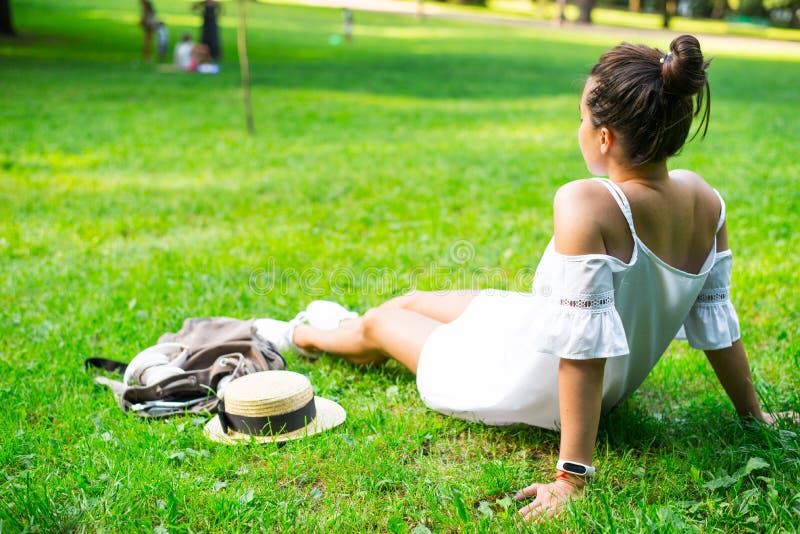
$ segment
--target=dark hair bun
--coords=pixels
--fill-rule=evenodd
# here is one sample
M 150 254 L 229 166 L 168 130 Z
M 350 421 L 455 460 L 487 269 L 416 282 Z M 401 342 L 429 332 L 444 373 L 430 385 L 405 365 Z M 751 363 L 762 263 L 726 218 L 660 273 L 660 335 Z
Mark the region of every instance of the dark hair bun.
M 678 152 L 685 143 L 693 121 L 698 115 L 702 118 L 696 134 L 707 130 L 710 111 L 710 90 L 706 73 L 709 62 L 704 60 L 697 39 L 686 34 L 672 41 L 668 55 L 650 46 L 623 43 L 604 53 L 591 70 L 589 90 L 584 100 L 591 114 L 591 123 L 594 128 L 606 126 L 615 130 L 632 165 L 663 161 Z
M 670 52 L 663 57 L 662 74 L 664 93 L 681 97 L 688 97 L 701 92 L 707 83 L 706 69 L 710 63 L 703 58 L 698 40 L 690 35 L 682 35 L 673 40 L 670 45 Z

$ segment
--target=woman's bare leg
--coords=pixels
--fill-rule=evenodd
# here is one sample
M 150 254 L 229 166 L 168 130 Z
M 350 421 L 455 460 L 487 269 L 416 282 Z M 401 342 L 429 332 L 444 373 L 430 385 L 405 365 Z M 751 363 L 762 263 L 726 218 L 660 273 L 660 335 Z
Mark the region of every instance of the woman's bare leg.
M 295 328 L 293 340 L 300 348 L 317 352 L 326 352 L 340 356 L 353 363 L 364 364 L 382 363 L 391 356 L 415 373 L 423 346 L 429 335 L 438 327 L 459 317 L 479 291 L 469 290 L 432 292 L 413 291 L 405 295 L 391 299 L 377 308 L 370 309 L 360 318 L 343 320 L 337 329 L 325 330 L 301 324 Z
M 451 322 L 461 315 L 469 304 L 479 292 L 479 290 L 424 291 L 414 290 L 404 295 L 393 298 L 381 305 L 381 308 L 400 308 L 413 311 L 443 323 Z
M 397 307 L 380 307 L 371 309 L 361 317 L 343 320 L 338 328 L 331 330 L 324 330 L 301 324 L 295 328 L 293 341 L 301 348 L 307 350 L 335 354 L 353 363 L 362 364 L 371 364 L 382 363 L 391 356 L 415 373 L 423 346 L 429 335 L 443 323 L 415 312 Z

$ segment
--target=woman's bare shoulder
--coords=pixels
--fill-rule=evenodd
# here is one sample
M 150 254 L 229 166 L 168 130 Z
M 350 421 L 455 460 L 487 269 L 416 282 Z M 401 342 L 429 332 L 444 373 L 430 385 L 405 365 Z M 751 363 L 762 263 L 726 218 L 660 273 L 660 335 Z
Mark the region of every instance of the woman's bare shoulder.
M 684 169 L 675 169 L 670 172 L 670 178 L 692 193 L 699 202 L 697 203 L 707 207 L 710 211 L 718 213 L 720 206 L 719 199 L 712 186 L 702 177 L 698 174 L 692 171 Z
M 687 187 L 692 189 L 698 193 L 706 195 L 709 194 L 714 195 L 712 186 L 701 176 L 697 173 L 693 171 L 685 169 L 674 169 L 669 172 L 671 179 Z
M 588 178 L 590 179 L 580 179 L 571 181 L 559 187 L 555 195 L 554 206 L 565 207 L 569 207 L 572 203 L 577 202 L 587 207 L 599 202 L 604 205 L 608 201 L 615 205 L 615 202 L 606 188 L 600 180 Z
M 604 185 L 597 180 L 583 179 L 569 182 L 558 189 L 553 202 L 555 248 L 560 253 L 570 255 L 592 254 L 596 253 L 603 254 L 607 252 L 603 235 L 607 228 L 609 211 L 620 212 L 615 201 Z
M 561 186 L 556 192 L 553 204 L 556 217 L 561 215 L 572 218 L 587 218 L 604 220 L 610 209 L 615 210 L 619 209 L 614 198 L 608 190 L 599 180 L 591 179 L 579 179 L 567 183 Z

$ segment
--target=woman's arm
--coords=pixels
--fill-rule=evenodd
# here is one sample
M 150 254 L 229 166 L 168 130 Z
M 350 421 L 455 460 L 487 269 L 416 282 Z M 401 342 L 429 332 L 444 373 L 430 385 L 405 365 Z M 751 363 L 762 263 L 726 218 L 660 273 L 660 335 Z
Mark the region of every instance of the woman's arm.
M 561 359 L 559 365 L 558 383 L 559 387 L 559 404 L 561 427 L 560 459 L 591 465 L 601 410 L 602 392 L 605 359 L 576 360 Z M 554 515 L 569 499 L 579 497 L 584 487 L 584 481 L 579 477 L 560 472 L 555 481 L 548 484 L 534 484 L 525 488 L 518 493 L 516 498 L 535 497 L 534 501 L 522 508 L 520 512 L 525 520 Z
M 738 415 L 743 418 L 750 417 L 772 424 L 772 417 L 762 412 L 754 387 L 746 353 L 741 340 L 737 340 L 728 348 L 704 351 L 720 383 L 734 405 Z M 727 221 L 717 234 L 717 251 L 720 252 L 729 250 L 727 227 Z
M 560 459 L 571 460 L 591 466 L 601 409 L 602 393 L 605 359 L 575 360 L 561 358 L 559 366 L 559 406 L 561 425 Z
M 561 427 L 560 459 L 591 465 L 601 408 L 603 379 L 605 359 L 577 360 L 562 358 L 559 364 L 558 380 Z M 561 254 L 576 255 L 607 252 L 602 231 L 603 224 L 610 209 L 616 209 L 614 201 L 602 185 L 591 180 L 577 180 L 560 187 L 553 201 L 555 249 Z M 520 512 L 526 520 L 552 516 L 570 499 L 581 495 L 585 482 L 579 477 L 560 472 L 555 481 L 548 484 L 532 484 L 517 493 L 516 499 L 535 497 L 534 501 L 522 508 Z
M 789 411 L 777 413 L 766 413 L 762 411 L 754 387 L 746 353 L 741 340 L 737 340 L 732 346 L 724 349 L 704 351 L 721 384 L 733 403 L 737 413 L 742 418 L 750 418 L 770 424 L 774 424 L 778 419 L 788 419 L 800 425 L 800 413 Z
M 758 420 L 766 420 L 765 415 L 762 411 L 753 386 L 752 378 L 745 350 L 741 340 L 737 340 L 728 348 L 704 351 L 722 386 L 734 405 L 737 413 L 740 417 L 752 417 Z

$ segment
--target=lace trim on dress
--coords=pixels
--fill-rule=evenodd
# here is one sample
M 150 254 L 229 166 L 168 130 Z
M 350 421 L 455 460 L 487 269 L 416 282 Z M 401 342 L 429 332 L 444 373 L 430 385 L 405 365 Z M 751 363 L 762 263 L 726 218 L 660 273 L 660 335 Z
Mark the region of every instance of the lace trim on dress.
M 730 297 L 728 288 L 724 287 L 719 288 L 705 289 L 701 291 L 697 298 L 696 302 L 699 304 L 711 305 L 723 303 L 728 301 Z
M 559 302 L 560 305 L 566 307 L 593 311 L 606 309 L 614 306 L 614 291 L 610 291 L 598 294 L 572 296 L 568 297 L 562 297 Z

